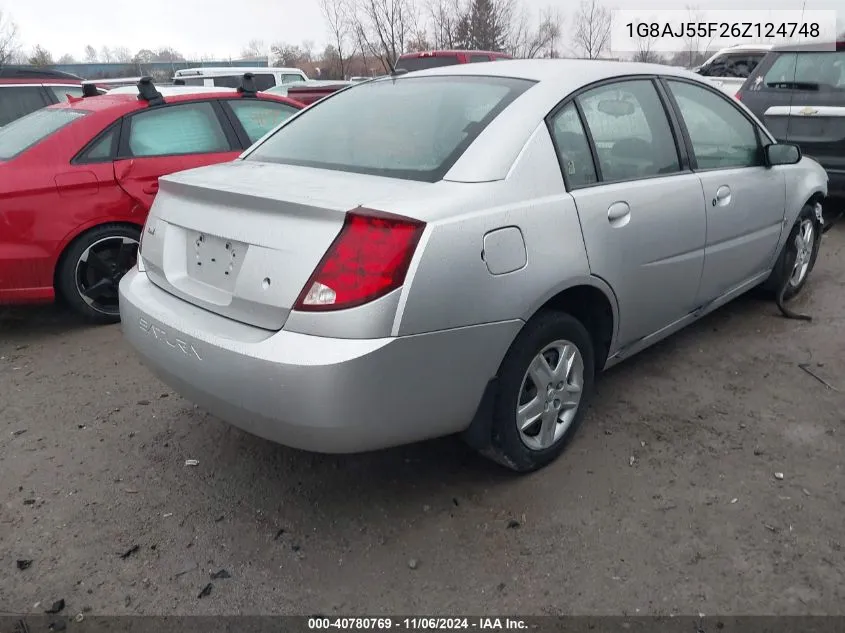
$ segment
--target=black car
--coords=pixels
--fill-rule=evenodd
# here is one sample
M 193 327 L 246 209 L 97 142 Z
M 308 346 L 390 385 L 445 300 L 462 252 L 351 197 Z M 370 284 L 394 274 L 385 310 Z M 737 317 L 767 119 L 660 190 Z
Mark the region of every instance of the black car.
M 68 96 L 81 97 L 83 93 L 81 77 L 55 70 L 29 66 L 2 66 L 0 70 L 0 127 L 43 107 L 68 100 Z
M 778 140 L 799 145 L 804 153 L 818 161 L 829 174 L 829 197 L 845 200 L 845 41 L 836 42 L 835 50 L 822 50 L 818 43 L 775 47 L 767 54 L 745 81 L 736 95 L 766 126 Z

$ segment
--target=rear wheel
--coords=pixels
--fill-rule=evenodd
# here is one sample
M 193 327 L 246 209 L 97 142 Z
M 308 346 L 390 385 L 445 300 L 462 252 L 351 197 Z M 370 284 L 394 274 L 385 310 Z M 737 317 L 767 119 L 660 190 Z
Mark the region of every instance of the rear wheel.
M 594 350 L 589 333 L 580 322 L 568 314 L 550 311 L 537 315 L 526 324 L 506 355 L 499 373 L 499 388 L 494 407 L 491 443 L 482 453 L 514 471 L 527 472 L 541 468 L 559 456 L 581 422 L 593 387 L 595 369 Z
M 83 234 L 66 251 L 58 270 L 57 283 L 59 292 L 72 309 L 91 322 L 104 324 L 119 322 L 118 286 L 121 278 L 136 264 L 141 229 L 132 226 L 111 224 L 97 227 Z

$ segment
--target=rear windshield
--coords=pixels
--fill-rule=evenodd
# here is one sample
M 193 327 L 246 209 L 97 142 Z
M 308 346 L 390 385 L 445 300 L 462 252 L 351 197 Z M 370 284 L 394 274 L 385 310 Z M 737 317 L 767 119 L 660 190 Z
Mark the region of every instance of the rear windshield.
M 86 115 L 87 111 L 63 108 L 45 108 L 34 112 L 0 128 L 0 160 L 8 160 L 14 157 L 76 120 Z
M 323 99 L 293 118 L 253 151 L 246 159 L 430 182 L 439 181 L 487 125 L 505 108 L 535 82 L 529 80 L 497 77 L 458 76 L 413 77 L 362 83 Z
M 409 72 L 458 64 L 459 62 L 457 55 L 437 55 L 439 56 L 417 57 L 413 57 L 403 58 L 398 60 L 396 66 L 397 70 L 406 70 Z
M 845 90 L 845 51 L 817 52 L 797 52 L 782 53 L 776 58 L 771 67 L 766 73 L 764 80 L 767 87 L 788 89 L 793 88 L 808 90 Z

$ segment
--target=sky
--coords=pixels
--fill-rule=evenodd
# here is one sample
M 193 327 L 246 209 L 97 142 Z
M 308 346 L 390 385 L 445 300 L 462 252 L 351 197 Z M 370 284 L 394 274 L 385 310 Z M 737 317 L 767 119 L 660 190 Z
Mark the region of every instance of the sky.
M 213 0 L 146 0 L 124 4 L 108 0 L 0 0 L 0 10 L 17 24 L 20 42 L 27 52 L 38 44 L 49 50 L 55 58 L 67 53 L 81 59 L 86 45 L 90 44 L 96 48 L 126 46 L 134 53 L 141 48 L 155 49 L 169 45 L 190 59 L 211 56 L 223 59 L 239 56 L 241 49 L 253 38 L 269 43 L 281 41 L 298 44 L 311 39 L 320 51 L 329 40 L 317 0 L 240 0 L 224 3 Z M 613 9 L 640 10 L 683 9 L 688 3 L 709 9 L 736 9 L 737 3 L 731 0 L 603 0 L 604 5 Z M 744 9 L 802 9 L 802 0 L 744 0 Z M 560 8 L 565 16 L 570 16 L 578 6 L 577 0 L 520 0 L 533 12 L 549 5 Z M 806 9 L 840 9 L 840 24 L 845 16 L 841 0 L 806 0 Z

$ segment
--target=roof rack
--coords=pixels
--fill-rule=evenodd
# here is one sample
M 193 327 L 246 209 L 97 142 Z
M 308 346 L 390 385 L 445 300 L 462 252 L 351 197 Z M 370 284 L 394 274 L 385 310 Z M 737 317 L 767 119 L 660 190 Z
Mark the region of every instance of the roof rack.
M 166 103 L 163 96 L 156 88 L 151 77 L 145 76 L 140 79 L 137 85 L 139 94 L 137 99 L 147 101 L 149 106 L 153 107 L 154 106 L 162 105 Z
M 82 97 L 89 97 L 98 96 L 100 93 L 97 87 L 94 83 L 83 82 L 82 87 Z
M 257 93 L 257 90 L 254 79 L 254 74 L 250 72 L 246 72 L 243 76 L 241 84 L 237 91 L 245 97 L 256 97 Z

